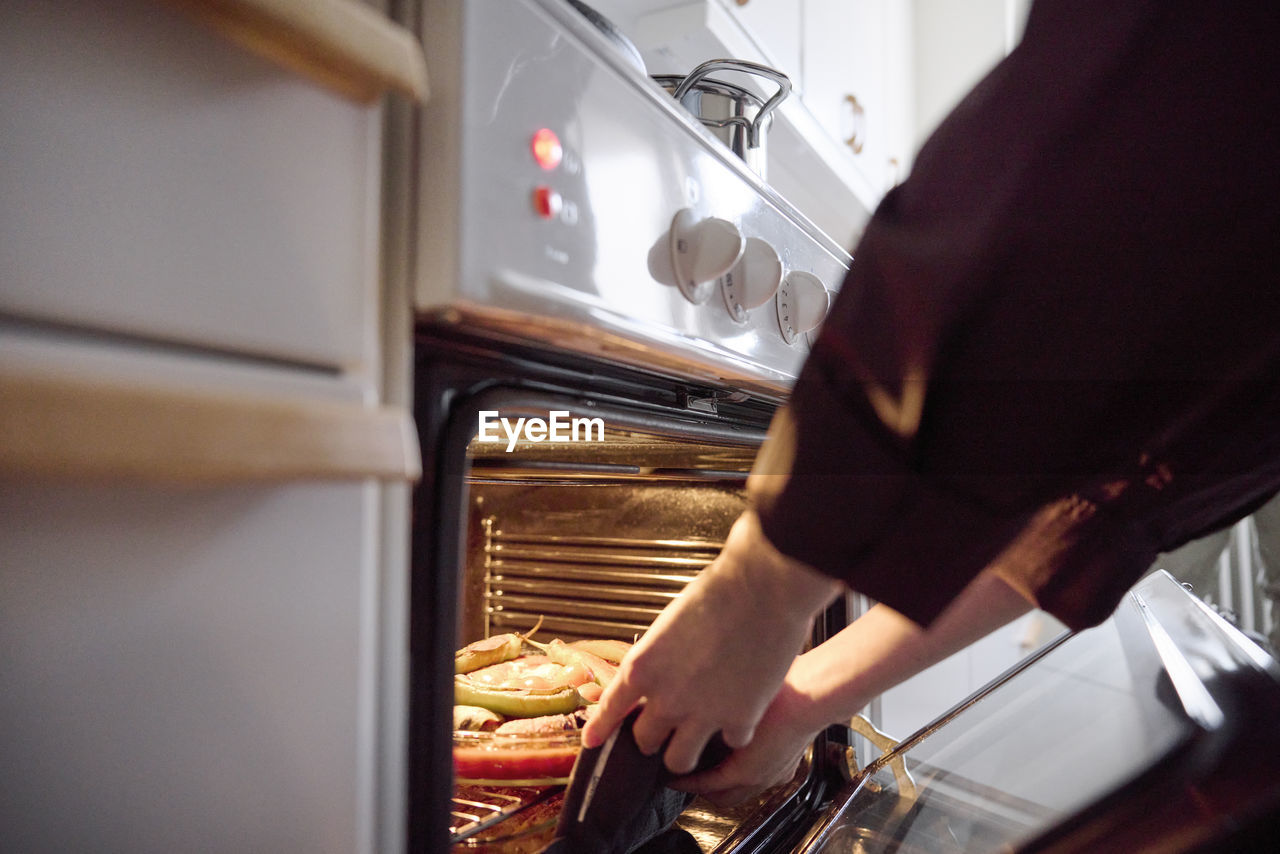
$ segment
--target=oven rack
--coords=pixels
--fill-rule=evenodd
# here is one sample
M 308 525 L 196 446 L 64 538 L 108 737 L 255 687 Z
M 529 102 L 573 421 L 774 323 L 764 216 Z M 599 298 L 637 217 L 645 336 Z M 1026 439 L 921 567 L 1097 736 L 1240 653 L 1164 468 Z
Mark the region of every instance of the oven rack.
M 706 565 L 713 561 L 723 547 L 723 541 L 702 538 L 614 537 L 585 534 L 566 535 L 503 530 L 493 515 L 482 519 L 484 632 L 526 630 L 539 621 L 545 630 L 566 638 L 614 638 L 632 642 Z
M 529 798 L 497 791 L 486 791 L 480 796 L 493 799 L 493 803 L 455 796 L 451 800 L 451 819 L 462 823 L 450 824 L 450 844 L 463 841 L 480 832 L 550 799 L 563 790 L 562 786 L 546 787 Z

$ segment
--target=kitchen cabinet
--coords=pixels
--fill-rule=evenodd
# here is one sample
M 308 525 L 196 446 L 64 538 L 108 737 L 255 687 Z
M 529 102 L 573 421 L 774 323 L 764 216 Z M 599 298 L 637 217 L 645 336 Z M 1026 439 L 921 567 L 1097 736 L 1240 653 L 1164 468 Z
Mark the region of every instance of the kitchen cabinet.
M 425 72 L 410 37 L 379 14 L 351 0 L 232 0 L 24 3 L 6 0 L 0 7 L 0 112 L 7 118 L 0 128 L 0 244 L 0 312 L 23 319 L 340 369 L 360 369 L 374 358 L 368 344 L 377 317 L 367 309 L 376 302 L 381 130 L 381 91 L 425 92 Z
M 911 33 L 914 57 L 912 65 L 913 89 L 911 124 L 913 128 L 911 146 L 915 150 L 963 96 L 1001 59 L 1014 47 L 1019 39 L 1030 4 L 1029 0 L 977 0 L 959 4 L 951 0 L 914 0 Z
M 797 89 L 802 88 L 803 60 L 804 49 L 801 16 L 797 14 L 797 0 L 716 0 L 723 5 L 757 44 L 765 63 L 789 75 Z
M 836 0 L 806 0 L 803 9 L 804 81 L 803 101 L 826 133 L 848 149 L 848 154 L 866 179 L 872 193 L 870 206 L 903 176 L 908 158 L 909 48 L 908 20 L 902 3 L 883 0 L 863 0 L 853 3 Z
M 426 96 L 425 62 L 415 38 L 357 0 L 0 0 L 0 150 L 0 479 L 0 840 L 12 851 L 396 851 L 403 845 L 404 664 L 409 484 L 420 472 L 415 425 L 406 407 L 407 283 L 399 284 L 405 316 L 389 309 L 403 261 L 388 257 L 382 241 L 383 122 L 389 93 L 406 100 Z

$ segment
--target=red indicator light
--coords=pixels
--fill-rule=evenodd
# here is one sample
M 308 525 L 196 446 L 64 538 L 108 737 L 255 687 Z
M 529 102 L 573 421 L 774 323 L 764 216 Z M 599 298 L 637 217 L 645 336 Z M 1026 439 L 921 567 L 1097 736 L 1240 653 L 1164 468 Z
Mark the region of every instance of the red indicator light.
M 563 148 L 557 135 L 549 129 L 544 128 L 537 131 L 533 136 L 531 146 L 532 153 L 535 160 L 544 170 L 551 170 L 556 168 L 561 162 L 563 155 Z
M 562 207 L 562 198 L 559 193 L 547 186 L 542 185 L 535 188 L 533 192 L 533 207 L 540 217 L 547 219 L 552 219 L 558 215 Z

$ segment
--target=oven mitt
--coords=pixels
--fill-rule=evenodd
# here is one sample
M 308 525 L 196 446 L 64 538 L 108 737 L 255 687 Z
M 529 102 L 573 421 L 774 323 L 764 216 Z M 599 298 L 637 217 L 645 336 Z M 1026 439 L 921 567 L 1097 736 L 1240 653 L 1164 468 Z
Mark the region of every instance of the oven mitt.
M 662 750 L 648 757 L 641 752 L 633 737 L 631 728 L 638 711 L 632 712 L 614 734 L 599 747 L 581 750 L 573 771 L 553 841 L 541 854 L 627 854 L 667 828 L 695 796 L 670 789 L 663 783 L 671 777 L 663 765 Z M 718 734 L 707 744 L 696 770 L 710 768 L 724 760 L 731 751 Z

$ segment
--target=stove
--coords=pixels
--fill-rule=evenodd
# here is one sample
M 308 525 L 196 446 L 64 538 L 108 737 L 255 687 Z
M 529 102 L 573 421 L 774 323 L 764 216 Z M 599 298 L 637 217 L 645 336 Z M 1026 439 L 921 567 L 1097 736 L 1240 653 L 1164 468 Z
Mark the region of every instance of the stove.
M 426 2 L 422 32 L 431 67 L 432 97 L 420 124 L 417 246 L 416 301 L 423 317 L 681 377 L 721 383 L 777 397 L 786 393 L 851 259 L 766 184 L 638 67 L 635 59 L 569 3 L 558 0 L 481 0 L 464 3 Z

